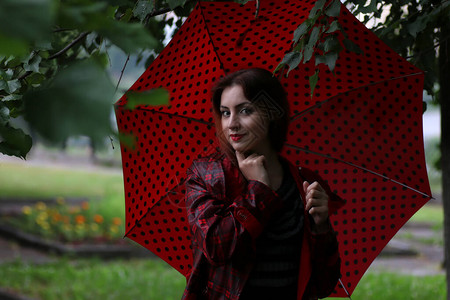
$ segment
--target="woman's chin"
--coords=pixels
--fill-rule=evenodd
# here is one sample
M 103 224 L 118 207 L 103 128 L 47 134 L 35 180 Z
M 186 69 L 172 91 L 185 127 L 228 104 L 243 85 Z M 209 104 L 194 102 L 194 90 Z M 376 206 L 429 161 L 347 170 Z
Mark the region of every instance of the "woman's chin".
M 239 143 L 233 143 L 232 146 L 233 150 L 239 152 L 243 153 L 249 150 L 247 146 Z

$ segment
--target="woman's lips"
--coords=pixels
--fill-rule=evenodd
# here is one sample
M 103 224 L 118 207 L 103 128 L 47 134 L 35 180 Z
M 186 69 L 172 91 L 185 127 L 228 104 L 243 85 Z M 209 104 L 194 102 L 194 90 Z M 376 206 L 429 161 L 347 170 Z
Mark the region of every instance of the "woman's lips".
M 236 142 L 240 140 L 244 135 L 245 134 L 230 134 L 231 139 Z

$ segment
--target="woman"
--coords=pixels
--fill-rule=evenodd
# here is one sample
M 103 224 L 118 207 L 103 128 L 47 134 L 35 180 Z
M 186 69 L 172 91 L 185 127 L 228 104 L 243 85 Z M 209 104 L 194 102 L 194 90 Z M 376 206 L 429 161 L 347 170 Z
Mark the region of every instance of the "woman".
M 340 261 L 336 239 L 328 218 L 330 211 L 343 203 L 316 174 L 306 169 L 295 167 L 279 155 L 287 134 L 288 122 L 288 105 L 284 89 L 276 78 L 268 71 L 261 69 L 240 70 L 225 77 L 213 89 L 213 111 L 215 116 L 217 132 L 223 153 L 196 160 L 187 171 L 186 192 L 186 203 L 188 210 L 188 218 L 193 235 L 193 248 L 194 264 L 182 299 L 312 299 L 326 297 L 332 292 L 340 275 Z

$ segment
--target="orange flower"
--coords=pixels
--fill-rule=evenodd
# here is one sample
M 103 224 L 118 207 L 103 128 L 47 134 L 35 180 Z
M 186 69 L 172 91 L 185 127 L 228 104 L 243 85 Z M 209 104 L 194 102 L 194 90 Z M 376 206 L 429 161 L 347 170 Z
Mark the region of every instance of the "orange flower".
M 85 201 L 84 200 L 81 204 L 81 208 L 84 210 L 88 210 L 89 208 L 89 202 Z
M 122 223 L 122 222 L 121 218 L 117 217 L 115 217 L 112 219 L 112 223 L 117 226 L 121 225 Z
M 103 223 L 104 219 L 103 216 L 97 214 L 92 218 L 94 218 L 94 222 L 99 224 Z
M 76 225 L 77 224 L 84 224 L 86 220 L 84 216 L 82 215 L 77 215 L 75 218 Z
M 52 219 L 54 222 L 58 222 L 62 220 L 63 218 L 61 214 L 59 213 L 55 213 L 53 214 L 52 215 Z

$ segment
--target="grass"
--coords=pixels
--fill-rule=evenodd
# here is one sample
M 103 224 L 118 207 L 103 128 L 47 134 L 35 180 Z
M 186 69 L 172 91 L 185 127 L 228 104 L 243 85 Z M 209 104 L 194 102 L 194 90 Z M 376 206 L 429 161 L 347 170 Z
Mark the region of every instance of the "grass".
M 134 299 L 158 299 L 162 300 L 181 299 L 185 284 L 185 278 L 165 263 L 158 260 L 132 260 L 104 261 L 93 259 L 88 259 L 73 261 L 63 259 L 54 263 L 42 265 L 31 265 L 19 261 L 11 263 L 0 265 L 0 286 L 7 287 L 28 297 L 45 300 L 76 299 L 90 300 L 105 299 L 111 300 Z
M 443 247 L 444 245 L 443 237 L 437 233 L 432 235 L 428 237 L 419 237 L 415 236 L 410 232 L 404 232 L 406 233 L 401 233 L 397 234 L 397 238 L 405 240 L 414 241 L 427 245 L 434 245 Z
M 417 211 L 408 222 L 423 223 L 429 224 L 430 225 L 436 230 L 442 230 L 443 228 L 444 216 L 443 211 L 443 207 L 439 205 L 433 205 L 427 204 Z
M 442 300 L 446 299 L 446 290 L 445 275 L 424 276 L 403 275 L 383 272 L 381 273 L 366 273 L 352 294 L 352 300 L 374 300 L 397 299 L 403 299 L 414 300 L 425 299 Z M 327 298 L 337 300 L 343 298 Z
M 122 175 L 117 173 L 109 174 L 102 172 L 94 172 L 82 170 L 29 166 L 22 164 L 1 162 L 0 167 L 0 194 L 2 198 L 9 197 L 15 197 L 52 198 L 60 196 L 65 197 L 103 197 L 109 194 L 118 194 L 123 195 L 123 184 Z
M 8 287 L 27 296 L 44 300 L 75 299 L 91 300 L 102 299 L 134 299 L 167 300 L 180 299 L 185 286 L 185 278 L 161 260 L 122 260 L 106 262 L 94 259 L 85 259 L 74 262 L 67 259 L 62 259 L 54 263 L 42 265 L 30 265 L 20 261 L 0 265 L 0 286 Z M 368 273 L 362 279 L 356 288 L 352 296 L 352 300 L 399 299 L 420 300 L 425 299 L 444 300 L 446 295 L 444 275 L 418 277 L 416 276 L 387 273 Z M 327 298 L 331 299 L 343 299 L 341 298 Z

